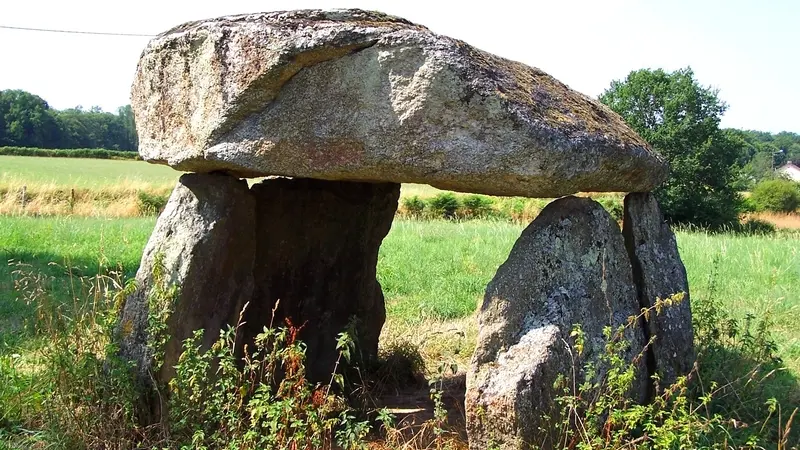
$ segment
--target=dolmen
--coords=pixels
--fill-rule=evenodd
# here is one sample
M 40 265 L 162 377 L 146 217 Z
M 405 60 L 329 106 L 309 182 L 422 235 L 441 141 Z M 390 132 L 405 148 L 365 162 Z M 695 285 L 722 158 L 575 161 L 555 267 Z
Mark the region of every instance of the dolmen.
M 613 112 L 598 102 L 572 90 L 541 70 L 496 56 L 397 17 L 360 10 L 304 10 L 231 16 L 183 24 L 152 39 L 142 54 L 131 91 L 142 159 L 183 171 L 144 251 L 136 291 L 126 299 L 119 327 L 122 355 L 134 362 L 141 379 L 165 384 L 173 375 L 183 341 L 202 328 L 205 347 L 217 339 L 221 329 L 242 322 L 236 341 L 247 345 L 267 324 L 293 324 L 307 345 L 308 377 L 314 381 L 329 378 L 336 359 L 336 334 L 353 329 L 362 357 L 374 358 L 385 317 L 384 297 L 376 277 L 377 252 L 395 216 L 401 183 L 422 183 L 446 190 L 504 196 L 561 198 L 553 202 L 527 227 L 489 285 L 479 313 L 479 340 L 467 377 L 466 411 L 470 448 L 536 448 L 549 445 L 540 428 L 553 405 L 555 376 L 573 373 L 602 352 L 602 328 L 621 324 L 658 300 L 682 292 L 686 300 L 665 315 L 655 315 L 626 331 L 631 353 L 648 352 L 632 395 L 645 400 L 651 374 L 668 383 L 688 371 L 693 361 L 692 331 L 686 277 L 672 234 L 650 192 L 666 180 L 669 165 Z M 571 193 L 627 192 L 622 230 L 598 203 Z M 564 345 L 574 324 L 581 324 L 586 340 L 583 356 L 569 355 Z M 153 275 L 163 276 L 177 289 L 167 296 Z M 263 178 L 250 187 L 244 178 Z M 156 304 L 166 296 L 170 305 Z

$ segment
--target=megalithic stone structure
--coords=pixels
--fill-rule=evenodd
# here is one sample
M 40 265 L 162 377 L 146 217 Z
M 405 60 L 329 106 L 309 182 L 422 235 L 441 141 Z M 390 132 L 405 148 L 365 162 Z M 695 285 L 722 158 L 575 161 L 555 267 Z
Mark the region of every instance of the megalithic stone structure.
M 119 329 L 123 339 L 122 354 L 134 360 L 144 381 L 168 382 L 183 338 L 202 327 L 205 346 L 218 335 L 220 326 L 234 325 L 248 303 L 240 338 L 246 342 L 273 319 L 303 326 L 298 337 L 308 343 L 309 378 L 323 381 L 333 368 L 335 334 L 354 323 L 363 356 L 374 357 L 385 314 L 383 296 L 375 276 L 377 251 L 396 210 L 400 183 L 426 183 L 442 189 L 497 195 L 557 197 L 583 191 L 649 192 L 667 179 L 668 165 L 618 115 L 594 100 L 572 90 L 540 70 L 496 56 L 397 17 L 361 10 L 304 10 L 230 16 L 187 23 L 154 37 L 142 54 L 131 91 L 142 159 L 192 173 L 183 176 L 159 219 L 142 260 L 139 289 L 127 299 Z M 168 340 L 162 349 L 152 349 L 148 325 L 150 295 L 154 288 L 150 272 L 159 260 L 166 275 L 180 289 L 170 317 L 160 328 Z M 627 313 L 629 296 L 636 300 L 636 281 L 625 277 L 625 298 L 610 319 Z M 163 352 L 164 364 L 157 371 L 151 362 L 154 351 Z M 617 239 L 608 232 L 600 245 L 613 241 L 615 259 L 619 256 Z M 251 188 L 238 178 L 269 177 Z M 481 325 L 483 336 L 494 326 L 487 316 Z M 567 288 L 564 299 L 581 297 Z M 631 264 L 618 261 L 621 275 Z M 531 282 L 524 284 L 534 290 L 545 284 Z M 536 414 L 529 407 L 518 414 Z

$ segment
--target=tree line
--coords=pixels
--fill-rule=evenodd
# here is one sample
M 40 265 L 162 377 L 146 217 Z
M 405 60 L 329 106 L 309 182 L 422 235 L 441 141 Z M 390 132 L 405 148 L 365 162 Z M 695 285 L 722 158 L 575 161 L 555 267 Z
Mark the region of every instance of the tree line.
M 62 110 L 53 109 L 41 97 L 22 90 L 1 90 L 0 95 L 0 146 L 56 149 L 99 148 L 112 150 L 137 151 L 138 142 L 133 114 L 130 105 L 119 107 L 116 113 L 104 112 L 100 107 L 93 107 L 88 110 L 78 107 Z

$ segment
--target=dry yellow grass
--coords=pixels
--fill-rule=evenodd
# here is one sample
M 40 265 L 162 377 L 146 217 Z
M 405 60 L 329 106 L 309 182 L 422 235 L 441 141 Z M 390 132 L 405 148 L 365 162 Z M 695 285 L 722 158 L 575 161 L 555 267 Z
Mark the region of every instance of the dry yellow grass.
M 776 228 L 783 229 L 797 230 L 800 229 L 800 214 L 796 213 L 782 213 L 762 212 L 760 213 L 755 213 L 748 216 L 747 218 L 761 220 L 773 224 Z
M 4 180 L 0 185 L 0 215 L 62 216 L 66 215 L 96 217 L 135 217 L 143 215 L 139 208 L 138 196 L 141 191 L 152 195 L 167 196 L 173 186 L 157 186 L 144 182 L 128 181 L 115 185 L 100 186 L 96 188 L 79 187 L 72 188 L 52 183 L 28 183 L 12 180 Z

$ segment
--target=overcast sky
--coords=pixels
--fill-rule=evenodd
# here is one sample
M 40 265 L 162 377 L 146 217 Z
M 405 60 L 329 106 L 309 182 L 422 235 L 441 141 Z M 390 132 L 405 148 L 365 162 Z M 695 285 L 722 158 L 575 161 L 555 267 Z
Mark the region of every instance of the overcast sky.
M 0 25 L 71 30 L 155 34 L 186 21 L 231 14 L 287 9 L 353 7 L 378 10 L 398 15 L 501 56 L 541 68 L 578 91 L 596 98 L 614 79 L 623 79 L 629 72 L 643 67 L 673 70 L 690 65 L 701 83 L 719 89 L 719 96 L 730 105 L 722 126 L 777 132 L 783 130 L 800 132 L 800 0 L 581 0 L 471 1 L 303 0 L 231 0 L 207 2 L 200 1 L 138 0 L 124 2 L 81 0 L 0 0 Z M 138 58 L 149 38 L 75 35 L 0 29 L 0 89 L 23 89 L 39 95 L 56 108 L 97 105 L 110 112 L 129 102 L 130 86 Z

